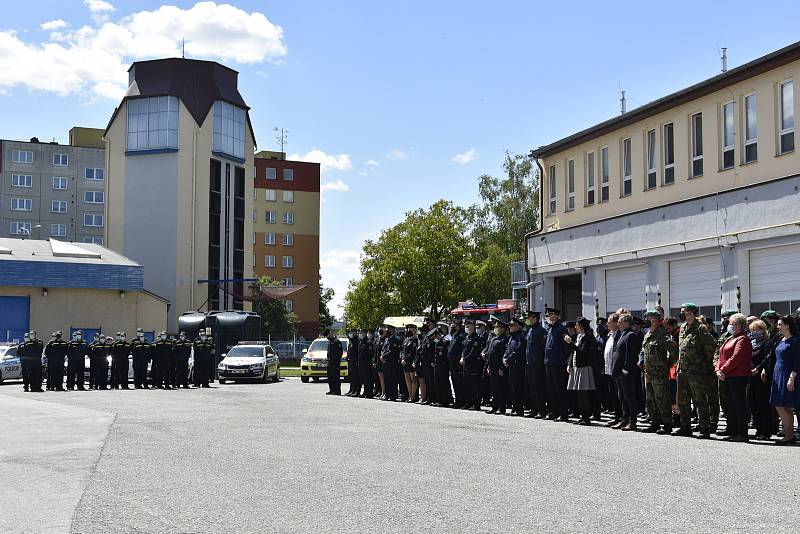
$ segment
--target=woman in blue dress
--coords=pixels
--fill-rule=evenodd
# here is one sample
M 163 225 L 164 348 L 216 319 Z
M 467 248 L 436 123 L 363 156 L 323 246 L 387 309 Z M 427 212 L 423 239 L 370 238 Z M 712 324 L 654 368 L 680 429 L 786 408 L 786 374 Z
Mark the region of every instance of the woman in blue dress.
M 794 435 L 794 410 L 798 405 L 798 394 L 796 383 L 800 381 L 797 377 L 800 372 L 800 323 L 797 316 L 787 316 L 779 318 L 778 327 L 784 338 L 775 349 L 775 363 L 771 396 L 771 404 L 776 408 L 782 423 L 784 434 L 783 440 L 776 441 L 776 445 L 786 445 L 796 443 L 798 438 Z

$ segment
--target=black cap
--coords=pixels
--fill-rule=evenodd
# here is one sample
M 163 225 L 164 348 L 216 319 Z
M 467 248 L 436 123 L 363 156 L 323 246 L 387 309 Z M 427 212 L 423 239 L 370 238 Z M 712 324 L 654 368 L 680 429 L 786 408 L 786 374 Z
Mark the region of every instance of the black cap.
M 540 318 L 541 314 L 540 312 L 532 310 L 528 310 L 526 316 L 530 317 L 532 316 L 533 317 Z
M 558 309 L 549 307 L 545 309 L 546 314 L 550 315 L 551 314 L 561 315 L 561 311 Z
M 568 328 L 575 328 L 576 324 L 574 321 L 569 321 L 564 323 L 564 325 Z
M 407 329 L 416 329 L 417 327 L 417 325 L 413 323 L 408 323 L 410 324 L 406 324 L 405 327 Z
M 525 320 L 524 318 L 516 317 L 511 320 L 511 321 L 516 324 L 522 327 L 526 326 L 525 325 Z
M 425 317 L 423 320 L 424 323 L 431 324 L 436 324 L 436 321 L 432 318 L 429 317 Z
M 473 318 L 469 317 L 465 319 L 465 324 L 475 324 L 476 322 L 477 321 Z
M 494 315 L 490 315 L 490 320 L 496 325 L 500 325 L 508 329 L 509 325 L 508 323 L 503 321 L 498 317 Z
M 606 317 L 598 317 L 596 321 L 598 325 L 601 324 L 607 324 L 608 320 Z

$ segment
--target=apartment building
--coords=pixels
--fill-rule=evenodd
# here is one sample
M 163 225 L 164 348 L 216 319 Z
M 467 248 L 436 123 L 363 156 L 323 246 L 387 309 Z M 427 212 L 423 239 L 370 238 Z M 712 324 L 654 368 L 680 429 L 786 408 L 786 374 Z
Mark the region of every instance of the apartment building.
M 540 166 L 542 185 L 540 229 L 526 236 L 526 263 L 528 274 L 528 298 L 534 310 L 556 305 L 569 317 L 596 318 L 624 306 L 638 314 L 659 304 L 674 315 L 684 301 L 698 303 L 703 314 L 719 319 L 721 308 L 736 308 L 755 315 L 769 308 L 784 313 L 800 306 L 800 156 L 796 149 L 797 84 L 800 79 L 800 43 L 794 44 L 530 152 Z
M 108 247 L 144 266 L 144 288 L 171 301 L 167 328 L 175 331 L 179 314 L 191 310 L 250 310 L 245 279 L 252 278 L 253 268 L 248 260 L 253 254 L 252 232 L 254 148 L 255 142 L 247 105 L 238 89 L 238 73 L 216 62 L 172 58 L 134 62 L 129 70 L 129 89 L 113 115 L 104 133 L 109 184 L 106 214 Z
M 103 245 L 105 233 L 105 205 L 106 199 L 105 152 L 100 129 L 76 127 L 70 130 L 70 143 L 65 145 L 54 142 L 40 142 L 36 137 L 28 141 L 0 140 L 0 237 L 10 237 L 43 239 L 51 237 L 63 241 L 74 241 Z
M 295 313 L 298 319 L 298 333 L 311 340 L 319 334 L 319 232 L 320 210 L 320 164 L 286 160 L 284 153 L 263 151 L 255 155 L 255 186 L 253 192 L 253 249 L 252 264 L 256 277 L 267 276 L 287 286 L 306 286 L 284 301 L 287 308 Z

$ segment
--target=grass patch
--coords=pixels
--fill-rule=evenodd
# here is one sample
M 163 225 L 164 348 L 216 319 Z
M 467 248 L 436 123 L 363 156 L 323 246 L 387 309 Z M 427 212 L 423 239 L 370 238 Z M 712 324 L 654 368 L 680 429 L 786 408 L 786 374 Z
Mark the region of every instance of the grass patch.
M 300 377 L 300 367 L 281 367 L 280 371 L 281 377 Z

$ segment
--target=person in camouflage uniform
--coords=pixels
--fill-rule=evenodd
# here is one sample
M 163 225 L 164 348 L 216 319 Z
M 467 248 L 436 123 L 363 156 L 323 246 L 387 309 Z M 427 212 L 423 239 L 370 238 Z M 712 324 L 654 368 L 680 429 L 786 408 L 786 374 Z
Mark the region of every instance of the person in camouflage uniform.
M 681 319 L 685 321 L 680 330 L 679 338 L 678 385 L 678 402 L 680 413 L 680 428 L 672 435 L 683 436 L 692 436 L 691 419 L 691 403 L 694 402 L 699 418 L 699 438 L 706 439 L 710 437 L 712 411 L 715 405 L 718 418 L 717 378 L 714 372 L 713 357 L 717 342 L 704 326 L 696 318 L 700 308 L 694 303 L 686 303 L 681 306 Z
M 727 329 L 730 317 L 739 312 L 733 309 L 727 309 L 722 311 L 721 315 L 722 321 L 721 333 L 717 340 L 716 348 L 713 361 L 715 369 L 720 356 L 720 350 L 722 346 L 731 336 Z M 727 421 L 728 415 L 732 409 L 731 403 L 726 388 L 721 386 L 717 380 L 719 406 Z M 714 412 L 712 409 L 711 427 L 713 431 L 718 426 L 718 420 L 719 410 L 716 411 L 717 415 L 716 420 L 713 416 Z M 721 432 L 715 432 L 719 435 L 730 435 L 727 429 Z
M 643 340 L 642 351 L 644 355 L 644 366 L 646 381 L 646 401 L 651 423 L 643 432 L 648 433 L 655 432 L 662 435 L 672 433 L 671 398 L 669 387 L 669 371 L 672 365 L 677 361 L 678 347 L 662 324 L 662 314 L 656 310 L 648 310 L 643 318 L 649 321 L 649 330 Z

